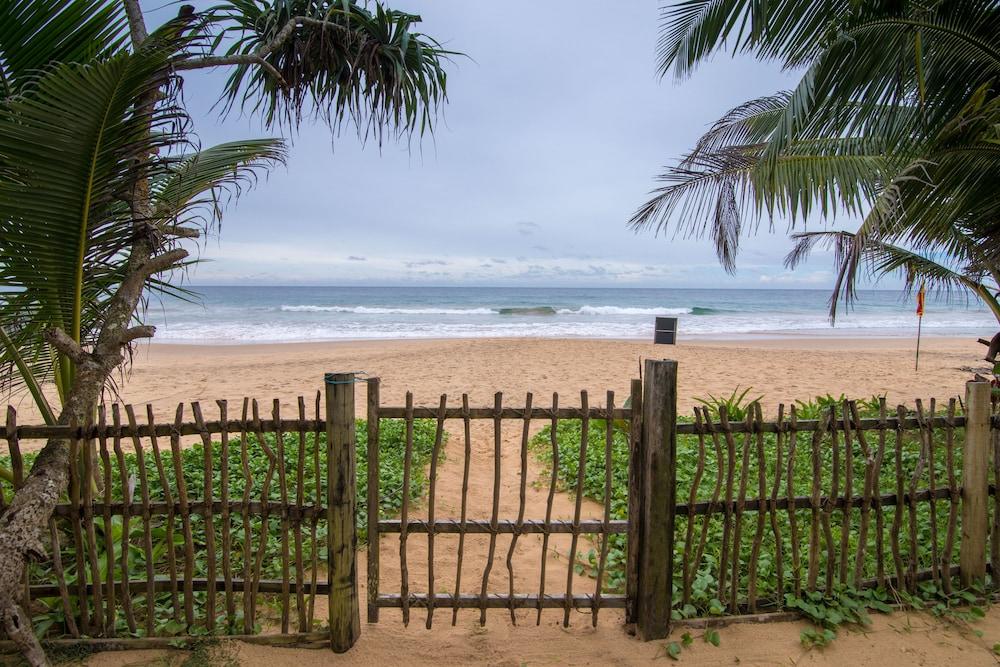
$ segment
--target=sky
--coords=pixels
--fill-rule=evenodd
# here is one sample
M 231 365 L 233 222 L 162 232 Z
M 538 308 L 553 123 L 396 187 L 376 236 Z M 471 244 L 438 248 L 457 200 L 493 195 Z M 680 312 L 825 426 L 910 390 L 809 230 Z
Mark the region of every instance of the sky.
M 448 101 L 433 135 L 403 143 L 363 144 L 349 128 L 336 136 L 321 122 L 306 122 L 291 140 L 289 159 L 226 210 L 222 227 L 199 246 L 202 263 L 189 274 L 191 284 L 374 285 L 406 284 L 616 287 L 823 288 L 832 284 L 830 257 L 820 254 L 792 273 L 781 262 L 790 245 L 784 220 L 744 241 L 735 277 L 719 268 L 710 240 L 631 232 L 625 223 L 655 185 L 654 176 L 688 150 L 714 119 L 748 99 L 793 86 L 797 77 L 774 64 L 721 54 L 684 81 L 657 77 L 655 55 L 661 5 L 651 0 L 611 3 L 588 0 L 503 3 L 462 0 L 393 0 L 389 6 L 421 15 L 420 30 L 463 54 L 449 65 Z M 214 108 L 226 71 L 185 73 L 185 96 L 200 144 L 271 135 L 251 116 L 221 118 Z M 176 8 L 146 1 L 151 26 L 175 14 Z

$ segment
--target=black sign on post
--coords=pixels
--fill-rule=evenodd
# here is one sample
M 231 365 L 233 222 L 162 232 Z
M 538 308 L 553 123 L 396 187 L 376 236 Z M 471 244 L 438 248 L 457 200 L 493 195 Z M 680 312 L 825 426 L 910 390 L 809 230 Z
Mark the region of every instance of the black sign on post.
M 676 343 L 677 327 L 678 318 L 674 317 L 655 317 L 654 344 L 667 344 L 672 345 Z

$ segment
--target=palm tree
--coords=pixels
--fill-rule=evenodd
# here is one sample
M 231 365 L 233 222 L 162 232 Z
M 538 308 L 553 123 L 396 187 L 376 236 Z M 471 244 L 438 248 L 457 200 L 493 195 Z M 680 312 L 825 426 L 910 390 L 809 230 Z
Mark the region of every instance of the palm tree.
M 1000 166 L 1000 103 L 994 83 L 1000 78 L 1000 9 L 995 3 L 966 0 L 928 4 L 871 2 L 736 2 L 682 2 L 666 10 L 660 53 L 660 71 L 688 75 L 695 65 L 728 41 L 737 50 L 780 61 L 786 68 L 806 68 L 797 88 L 742 105 L 715 124 L 686 157 L 660 177 L 666 184 L 631 218 L 632 227 L 713 235 L 722 266 L 733 272 L 740 236 L 757 230 L 760 222 L 784 215 L 792 228 L 811 214 L 830 222 L 838 212 L 864 219 L 856 233 L 825 232 L 802 235 L 787 262 L 793 266 L 803 260 L 812 246 L 824 239 L 839 248 L 837 287 L 831 299 L 831 316 L 836 314 L 838 297 L 850 302 L 862 270 L 875 277 L 902 269 L 909 280 L 928 280 L 939 285 L 970 290 L 992 307 L 1000 250 L 1000 197 L 994 185 Z M 931 253 L 944 254 L 943 261 L 933 262 Z
M 435 41 L 411 30 L 420 18 L 375 6 L 374 12 L 353 2 L 257 1 L 229 0 L 199 15 L 183 6 L 177 18 L 149 34 L 136 0 L 119 5 L 109 0 L 12 0 L 0 7 L 0 264 L 0 363 L 8 388 L 27 388 L 48 422 L 66 425 L 89 423 L 101 395 L 137 340 L 153 336 L 154 328 L 141 322 L 144 303 L 152 291 L 176 291 L 168 273 L 190 262 L 182 241 L 197 237 L 220 217 L 220 200 L 253 183 L 256 174 L 284 158 L 284 143 L 277 139 L 242 141 L 200 150 L 190 141 L 190 124 L 177 93 L 183 70 L 227 66 L 233 72 L 220 95 L 227 106 L 260 113 L 269 128 L 289 129 L 311 114 L 335 127 L 353 121 L 361 135 L 381 138 L 386 130 L 400 135 L 429 130 L 446 91 L 445 52 Z M 48 441 L 0 520 L 0 621 L 32 665 L 47 662 L 19 605 L 26 560 L 44 555 L 41 534 L 68 482 L 69 442 L 58 438 Z M 55 386 L 60 405 L 49 405 L 42 388 L 47 381 Z

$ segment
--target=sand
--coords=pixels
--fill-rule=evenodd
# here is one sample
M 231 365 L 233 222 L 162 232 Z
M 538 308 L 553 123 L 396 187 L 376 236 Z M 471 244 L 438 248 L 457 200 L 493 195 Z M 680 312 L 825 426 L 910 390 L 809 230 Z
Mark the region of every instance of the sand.
M 130 374 L 120 381 L 122 399 L 134 403 L 152 403 L 159 418 L 172 419 L 177 402 L 199 400 L 213 405 L 216 398 L 239 402 L 245 395 L 264 400 L 281 398 L 283 409 L 293 410 L 297 395 L 313 396 L 322 386 L 323 372 L 357 370 L 382 377 L 382 402 L 401 405 L 406 391 L 413 391 L 416 404 L 436 405 L 441 392 L 457 397 L 468 392 L 472 405 L 492 406 L 494 392 L 503 391 L 508 401 L 522 402 L 527 391 L 533 392 L 537 404 L 548 404 L 552 392 L 559 391 L 563 405 L 578 405 L 580 389 L 589 390 L 592 403 L 603 404 L 605 392 L 613 389 L 622 401 L 644 358 L 678 359 L 680 408 L 689 411 L 697 397 L 731 392 L 736 386 L 752 386 L 754 395 L 763 394 L 765 406 L 827 393 L 864 397 L 886 392 L 890 402 L 959 395 L 972 369 L 985 371 L 984 348 L 971 339 L 924 338 L 919 372 L 913 371 L 914 341 L 899 339 L 825 339 L 799 338 L 729 342 L 721 341 L 662 346 L 630 341 L 597 340 L 495 339 L 381 341 L 260 345 L 206 346 L 151 344 L 138 348 Z M 16 402 L 21 423 L 38 419 L 27 397 Z
M 579 405 L 579 390 L 587 389 L 592 405 L 604 405 L 607 390 L 615 391 L 620 406 L 643 358 L 674 358 L 680 362 L 680 409 L 689 411 L 699 396 L 729 394 L 736 386 L 751 387 L 770 411 L 779 403 L 828 393 L 860 398 L 885 393 L 891 402 L 959 396 L 972 370 L 982 367 L 983 348 L 971 340 L 925 339 L 919 372 L 914 372 L 912 340 L 798 339 L 689 343 L 670 348 L 629 341 L 501 339 L 409 341 L 235 346 L 150 345 L 140 349 L 121 390 L 123 401 L 152 404 L 159 418 L 169 420 L 178 402 L 197 400 L 214 408 L 214 399 L 278 398 L 291 416 L 298 395 L 314 396 L 326 371 L 363 371 L 382 378 L 382 404 L 401 405 L 409 389 L 418 405 L 436 405 L 441 392 L 457 402 L 465 391 L 473 406 L 492 406 L 494 391 L 504 391 L 505 405 L 523 405 L 526 391 L 533 392 L 535 405 L 550 405 L 552 392 L 559 392 L 561 406 Z M 478 611 L 462 612 L 452 628 L 450 610 L 437 610 L 432 631 L 423 629 L 426 611 L 415 609 L 410 627 L 403 629 L 398 611 L 383 610 L 380 624 L 363 627 L 361 644 L 337 662 L 380 664 L 405 661 L 415 664 L 644 663 L 664 656 L 664 642 L 642 644 L 624 634 L 620 611 L 602 610 L 596 630 L 588 613 L 574 612 L 570 629 L 561 628 L 561 611 L 546 611 L 536 628 L 534 612 L 519 612 L 515 628 L 504 610 L 491 612 L 485 630 L 478 626 Z M 877 618 L 871 629 L 847 635 L 822 652 L 807 652 L 797 643 L 803 623 L 731 626 L 722 631 L 722 648 L 714 648 L 697 639 L 683 657 L 690 664 L 900 664 L 917 664 L 958 658 L 970 664 L 996 664 L 990 647 L 1000 639 L 1000 611 L 976 626 L 985 633 L 982 639 L 962 625 L 907 613 Z M 537 592 L 544 559 L 546 593 L 566 591 L 568 537 L 554 537 L 543 556 L 540 536 L 522 536 L 511 556 L 515 592 Z M 483 421 L 472 428 L 469 518 L 489 518 L 493 477 L 492 424 Z M 462 476 L 462 434 L 459 422 L 449 427 L 450 440 L 438 479 L 437 517 L 459 517 Z M 519 508 L 520 423 L 507 423 L 502 433 L 500 517 L 516 518 Z M 329 652 L 238 645 L 232 648 L 240 663 L 278 665 L 335 661 Z M 488 553 L 487 537 L 467 537 L 462 592 L 478 592 Z M 529 456 L 525 509 L 526 519 L 544 518 L 547 472 Z M 436 591 L 454 589 L 457 538 L 438 536 L 435 555 Z M 427 539 L 415 535 L 407 547 L 412 592 L 427 591 Z M 386 536 L 381 543 L 382 592 L 399 592 L 399 541 Z M 488 590 L 506 593 L 510 582 L 506 561 L 510 537 L 499 537 Z M 138 664 L 171 656 L 152 652 L 101 655 L 92 664 Z M 557 493 L 553 518 L 571 519 L 574 504 L 568 495 Z M 573 574 L 570 578 L 574 593 L 593 593 L 594 580 Z M 586 502 L 583 515 L 598 518 L 602 508 Z M 25 401 L 19 408 L 22 424 L 33 416 Z M 426 508 L 418 505 L 414 516 L 425 517 Z M 362 554 L 359 581 L 366 580 Z M 316 615 L 326 614 L 320 599 Z

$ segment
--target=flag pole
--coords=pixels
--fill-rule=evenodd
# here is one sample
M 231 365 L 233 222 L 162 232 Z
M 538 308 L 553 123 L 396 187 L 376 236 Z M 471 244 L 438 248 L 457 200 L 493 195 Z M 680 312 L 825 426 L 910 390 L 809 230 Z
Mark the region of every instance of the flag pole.
M 922 324 L 922 319 L 924 314 L 925 298 L 925 283 L 922 281 L 917 294 L 917 306 L 916 313 L 918 317 L 918 332 L 916 349 L 915 368 L 915 373 L 919 368 L 919 358 Z

